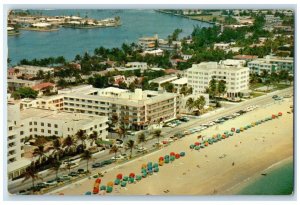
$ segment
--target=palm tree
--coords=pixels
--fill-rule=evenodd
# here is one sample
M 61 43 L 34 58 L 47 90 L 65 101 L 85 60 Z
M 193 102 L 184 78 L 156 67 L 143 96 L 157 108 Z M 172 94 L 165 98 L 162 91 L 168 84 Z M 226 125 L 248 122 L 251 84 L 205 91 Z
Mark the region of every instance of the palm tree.
M 219 97 L 225 93 L 226 93 L 227 88 L 226 87 L 226 82 L 223 80 L 221 80 L 218 82 L 217 91 L 219 95 Z
M 117 133 L 118 131 L 118 135 L 121 137 L 119 138 L 125 138 L 126 134 L 125 136 L 126 132 L 126 129 L 125 124 L 122 123 L 119 127 Z
M 94 142 L 98 139 L 98 135 L 97 131 L 93 131 L 89 136 L 89 139 L 91 142 L 90 146 L 93 146 Z
M 92 154 L 89 150 L 85 150 L 83 154 L 81 155 L 82 159 L 87 161 L 87 174 L 89 171 L 88 166 L 90 158 L 91 160 L 92 158 Z
M 145 145 L 146 141 L 146 137 L 144 133 L 142 133 L 138 135 L 138 141 L 139 145 L 140 143 L 144 143 Z
M 38 171 L 34 162 L 33 161 L 30 165 L 30 166 L 27 167 L 24 173 L 24 178 L 23 182 L 31 178 L 32 180 L 32 194 L 34 191 L 35 181 L 36 179 L 40 179 L 40 177 L 38 175 Z
M 132 152 L 135 145 L 135 142 L 133 140 L 129 140 L 126 145 L 128 150 L 129 148 L 130 150 L 130 159 L 132 156 Z
M 58 176 L 58 171 L 60 170 L 62 162 L 57 159 L 53 159 L 53 161 L 51 163 L 52 166 L 51 167 L 52 170 L 55 171 L 56 177 L 57 180 Z
M 158 144 L 159 142 L 159 140 L 161 136 L 161 131 L 162 130 L 158 129 L 153 132 L 153 136 L 158 139 Z
M 110 154 L 113 153 L 115 154 L 115 161 L 116 159 L 117 152 L 119 152 L 119 150 L 117 146 L 115 145 L 113 145 L 110 150 L 109 152 Z
M 194 105 L 197 109 L 198 115 L 200 112 L 200 110 L 202 110 L 206 103 L 205 98 L 202 96 L 199 97 L 199 98 L 194 101 Z
M 190 112 L 194 107 L 194 102 L 193 98 L 189 98 L 186 102 L 185 108 L 186 107 Z
M 43 145 L 38 145 L 38 147 L 34 149 L 33 153 L 32 153 L 34 157 L 38 156 L 39 157 L 38 159 L 40 165 L 44 157 L 48 158 L 47 157 L 46 155 L 45 155 L 46 151 Z
M 85 131 L 80 129 L 81 130 L 77 130 L 79 131 L 75 134 L 77 139 L 81 141 L 82 148 L 86 147 L 85 146 L 85 141 L 87 137 L 86 132 Z
M 73 151 L 73 150 L 76 145 L 74 138 L 69 135 L 64 139 L 63 144 L 63 148 L 66 148 L 68 153 L 68 166 L 67 166 L 70 173 L 70 152 Z
M 52 141 L 52 146 L 53 147 L 49 148 L 54 150 L 54 153 L 52 154 L 56 155 L 57 160 L 59 160 L 59 158 L 62 152 L 63 152 L 62 148 L 62 144 L 60 140 L 58 139 L 56 139 Z

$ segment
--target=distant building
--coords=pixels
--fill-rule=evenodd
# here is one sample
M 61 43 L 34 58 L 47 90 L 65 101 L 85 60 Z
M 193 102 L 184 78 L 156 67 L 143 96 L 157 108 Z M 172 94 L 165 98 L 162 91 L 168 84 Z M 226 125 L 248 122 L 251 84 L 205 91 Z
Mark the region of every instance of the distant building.
M 289 57 L 284 58 L 275 56 L 267 56 L 264 58 L 260 58 L 255 60 L 248 63 L 248 67 L 250 68 L 250 72 L 260 74 L 265 70 L 270 73 L 273 72 L 275 72 L 281 70 L 286 70 L 290 72 L 291 73 L 293 73 L 294 67 L 294 62 L 293 58 Z
M 252 55 L 237 55 L 232 57 L 234 58 L 232 59 L 241 60 L 250 61 L 258 58 L 258 56 Z
M 214 46 L 214 50 L 218 49 L 222 50 L 229 49 L 231 44 L 229 43 L 215 43 Z
M 175 80 L 171 82 L 174 86 L 174 87 L 177 91 L 177 93 L 180 93 L 180 89 L 181 91 L 182 87 L 187 86 L 188 79 L 184 77 L 182 78 L 180 78 Z
M 181 55 L 184 60 L 188 60 L 192 58 L 192 55 L 184 54 Z
M 177 75 L 173 75 L 175 74 L 171 75 L 167 75 L 160 77 L 154 79 L 149 81 L 149 85 L 150 83 L 154 83 L 158 84 L 158 89 L 160 90 L 162 89 L 162 85 L 166 83 L 169 83 L 177 79 L 178 79 Z
M 223 64 L 219 64 L 216 62 L 205 62 L 198 64 L 193 64 L 192 68 L 187 69 L 186 73 L 188 81 L 188 85 L 193 88 L 193 94 L 197 94 L 204 93 L 209 86 L 209 83 L 213 78 L 217 80 L 224 80 L 226 83 L 227 91 L 227 97 L 234 98 L 240 96 L 240 94 L 248 90 L 249 76 L 249 68 L 239 65 L 228 66 Z
M 277 26 L 282 24 L 283 20 L 278 16 L 270 15 L 265 15 L 265 24 L 268 25 L 273 25 L 273 26 L 277 25 Z
M 49 71 L 52 75 L 54 72 L 54 68 L 47 67 L 33 66 L 25 65 L 21 65 L 19 66 L 15 66 L 14 68 L 14 72 L 18 72 L 21 75 L 30 75 L 34 77 L 37 77 L 37 75 L 39 71 L 43 71 L 44 74 L 48 73 Z
M 164 52 L 163 50 L 159 49 L 156 50 L 146 51 L 145 50 L 142 54 L 142 55 L 146 55 L 147 54 L 157 56 L 162 56 Z
M 142 72 L 148 69 L 148 66 L 146 62 L 129 62 L 124 66 L 128 69 L 128 68 L 139 69 L 142 71 Z
M 8 87 L 8 88 L 10 91 L 14 91 L 22 87 L 31 87 L 36 85 L 40 83 L 42 81 L 38 80 L 30 81 L 30 80 L 14 79 L 7 79 Z
M 38 96 L 41 96 L 46 94 L 53 93 L 57 92 L 57 89 L 55 84 L 54 83 L 46 82 L 42 82 L 44 83 L 37 84 L 33 86 L 32 85 L 32 89 L 39 92 Z
M 158 44 L 158 36 L 157 34 L 152 37 L 145 37 L 139 38 L 138 43 L 139 46 L 144 50 L 151 50 L 155 49 L 155 45 L 157 41 Z

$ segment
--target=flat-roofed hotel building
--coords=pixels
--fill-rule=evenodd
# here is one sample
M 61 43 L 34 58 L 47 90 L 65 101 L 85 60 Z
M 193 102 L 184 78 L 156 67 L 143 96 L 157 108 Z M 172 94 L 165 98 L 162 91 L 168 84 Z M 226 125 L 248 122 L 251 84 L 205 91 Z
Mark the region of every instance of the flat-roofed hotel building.
M 176 118 L 176 116 L 179 112 L 179 103 L 178 94 L 171 93 L 160 91 L 142 91 L 141 89 L 137 89 L 133 92 L 123 89 L 111 87 L 102 89 L 91 88 L 77 92 L 73 92 L 65 94 L 63 102 L 64 102 L 64 110 L 67 111 L 83 113 L 104 116 L 108 116 L 110 120 L 114 115 L 118 116 L 119 121 L 126 123 L 131 129 L 135 129 L 137 130 L 144 129 L 145 125 L 154 124 L 163 121 Z

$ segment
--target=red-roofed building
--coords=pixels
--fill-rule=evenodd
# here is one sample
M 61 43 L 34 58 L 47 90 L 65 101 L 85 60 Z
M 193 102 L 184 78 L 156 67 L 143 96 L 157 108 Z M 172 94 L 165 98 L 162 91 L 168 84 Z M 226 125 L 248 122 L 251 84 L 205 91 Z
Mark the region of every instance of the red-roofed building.
M 186 60 L 180 59 L 171 59 L 170 61 L 172 65 L 173 66 L 175 67 L 179 64 L 177 63 L 184 62 L 188 62 Z
M 9 68 L 8 71 L 8 78 L 13 79 L 18 78 L 16 77 L 20 76 L 20 74 L 18 70 L 18 69 L 13 68 Z
M 166 69 L 163 71 L 167 74 L 175 74 L 179 73 L 179 70 L 173 69 Z
M 240 60 L 244 60 L 248 61 L 253 60 L 258 58 L 258 56 L 252 55 L 237 55 L 232 58 L 234 59 Z
M 38 91 L 39 93 L 39 95 L 43 95 L 51 93 L 57 92 L 57 89 L 55 84 L 48 82 L 43 82 L 45 83 L 41 83 L 36 85 L 32 87 L 32 89 Z

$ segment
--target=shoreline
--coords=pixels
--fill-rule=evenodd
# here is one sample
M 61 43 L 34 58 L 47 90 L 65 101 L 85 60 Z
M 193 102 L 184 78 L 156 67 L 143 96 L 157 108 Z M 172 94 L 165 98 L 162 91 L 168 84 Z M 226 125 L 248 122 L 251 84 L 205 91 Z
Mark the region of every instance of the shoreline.
M 187 15 L 175 14 L 171 12 L 163 11 L 164 10 L 155 9 L 154 11 L 161 13 L 170 15 L 175 16 L 177 16 L 185 18 L 192 20 L 198 21 L 211 24 L 214 25 L 217 23 L 215 22 L 213 22 L 202 20 L 188 16 Z
M 186 157 L 174 161 L 171 166 L 169 163 L 161 167 L 159 172 L 125 188 L 116 186 L 110 195 L 177 195 L 197 196 L 218 195 L 237 195 L 233 191 L 233 187 L 238 189 L 240 182 L 251 179 L 263 170 L 270 169 L 283 160 L 293 155 L 293 115 L 287 114 L 291 101 L 287 100 L 280 104 L 273 103 L 267 107 L 261 107 L 257 110 L 226 123 L 208 129 L 203 132 L 204 135 L 209 135 L 224 131 L 229 129 L 233 126 L 238 127 L 242 126 L 250 122 L 270 115 L 275 112 L 284 112 L 283 116 L 240 133 L 205 148 L 198 151 L 189 149 L 189 145 L 195 142 L 197 134 L 190 135 L 175 142 L 162 150 L 159 150 L 151 155 L 138 159 L 134 162 L 124 164 L 107 172 L 101 179 L 103 185 L 110 181 L 113 181 L 117 173 L 127 174 L 131 172 L 136 173 L 140 173 L 140 164 L 152 161 L 156 161 L 158 157 L 173 151 L 177 152 L 182 151 L 186 151 Z M 87 179 L 80 182 L 49 193 L 50 195 L 55 194 L 64 193 L 64 195 L 80 195 L 92 190 L 94 179 Z M 235 165 L 231 164 L 235 161 Z
M 268 170 L 268 173 L 281 168 L 290 163 L 294 163 L 294 156 L 292 155 L 290 156 L 285 158 L 272 164 L 266 168 L 259 171 L 254 174 L 253 175 L 253 176 L 247 178 L 224 191 L 224 194 L 240 195 L 242 195 L 238 193 L 243 190 L 245 188 L 252 184 L 261 178 L 261 173 L 267 173 Z

